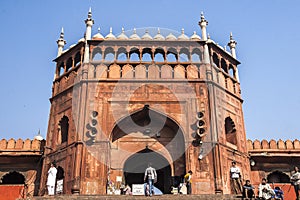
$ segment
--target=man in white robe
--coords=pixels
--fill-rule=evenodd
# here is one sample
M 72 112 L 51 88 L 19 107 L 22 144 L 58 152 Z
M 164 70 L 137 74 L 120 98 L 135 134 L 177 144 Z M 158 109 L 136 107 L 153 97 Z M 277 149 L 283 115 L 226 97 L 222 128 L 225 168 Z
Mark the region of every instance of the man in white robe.
M 55 187 L 56 178 L 57 170 L 54 165 L 55 164 L 51 163 L 51 166 L 49 170 L 48 171 L 47 186 L 48 191 L 48 195 L 54 195 Z

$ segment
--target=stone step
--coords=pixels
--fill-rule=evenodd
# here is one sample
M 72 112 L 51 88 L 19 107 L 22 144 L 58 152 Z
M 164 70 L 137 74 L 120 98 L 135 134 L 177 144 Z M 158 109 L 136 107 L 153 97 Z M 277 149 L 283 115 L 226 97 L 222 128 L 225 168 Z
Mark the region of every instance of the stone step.
M 143 196 L 139 196 L 119 195 L 76 195 L 78 196 L 72 195 L 60 195 L 54 196 L 34 197 L 30 198 L 30 200 L 54 200 L 52 199 L 59 200 L 99 200 L 97 199 L 106 200 L 116 200 L 120 199 L 131 200 L 170 200 L 170 199 L 175 200 L 240 200 L 242 199 L 232 195 L 217 195 L 212 194 L 208 195 L 161 195 L 149 197 Z

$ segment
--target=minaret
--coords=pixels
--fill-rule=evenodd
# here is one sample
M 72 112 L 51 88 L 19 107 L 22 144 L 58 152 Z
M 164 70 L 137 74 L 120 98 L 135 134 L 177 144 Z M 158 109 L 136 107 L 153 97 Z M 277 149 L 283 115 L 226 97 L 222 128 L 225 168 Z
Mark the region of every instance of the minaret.
M 230 48 L 232 57 L 236 59 L 236 46 L 237 42 L 233 39 L 232 31 L 230 34 L 230 40 L 228 44 L 227 44 Z M 239 76 L 238 69 L 236 66 L 235 73 L 235 77 L 239 83 Z
M 92 12 L 90 7 L 88 14 L 88 18 L 85 21 L 86 26 L 85 39 L 86 44 L 84 54 L 84 58 L 83 62 L 86 63 L 90 62 L 89 61 L 89 47 L 87 43 L 87 41 L 91 39 L 91 35 L 92 27 L 94 23 L 94 20 L 92 18 Z
M 63 27 L 62 27 L 60 35 L 60 38 L 56 41 L 58 45 L 58 52 L 57 57 L 58 57 L 62 54 L 64 46 L 66 43 L 66 41 L 64 39 L 64 32 Z
M 228 44 L 227 44 L 230 48 L 232 56 L 232 57 L 236 59 L 236 50 L 235 50 L 237 42 L 233 39 L 232 32 L 230 34 L 230 40 Z
M 207 40 L 207 36 L 206 27 L 208 24 L 208 22 L 205 18 L 203 12 L 201 12 L 201 19 L 198 24 L 199 24 L 200 27 L 202 32 L 202 38 L 203 40 Z
M 202 32 L 202 40 L 207 41 L 207 37 L 206 26 L 208 25 L 208 21 L 205 18 L 203 12 L 201 12 L 201 18 L 198 24 L 199 24 L 200 27 Z M 208 47 L 206 43 L 204 46 L 204 63 L 208 64 L 210 63 L 209 54 Z

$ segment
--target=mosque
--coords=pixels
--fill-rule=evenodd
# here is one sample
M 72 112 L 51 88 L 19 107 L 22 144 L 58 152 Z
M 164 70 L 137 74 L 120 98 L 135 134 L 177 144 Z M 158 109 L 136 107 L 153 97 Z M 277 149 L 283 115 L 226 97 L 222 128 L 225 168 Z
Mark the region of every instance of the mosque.
M 231 33 L 228 42 L 229 50 L 219 45 L 207 34 L 208 22 L 202 12 L 199 23 L 200 36 L 195 32 L 188 37 L 183 28 L 180 32 L 159 28 L 142 28 L 125 31 L 122 27 L 120 34 L 114 35 L 112 27 L 108 35 L 103 36 L 100 31 L 92 36 L 93 21 L 91 8 L 86 19 L 86 30 L 83 38 L 66 49 L 63 28 L 58 41 L 58 54 L 54 60 L 56 64 L 52 92 L 47 137 L 45 141 L 39 136 L 33 140 L 0 140 L 0 192 L 10 190 L 23 195 L 44 195 L 48 169 L 51 163 L 55 161 L 58 170 L 57 179 L 57 194 L 113 194 L 115 190 L 123 184 L 129 185 L 142 183 L 145 170 L 149 162 L 157 169 L 158 179 L 155 186 L 165 194 L 170 193 L 172 186 L 178 186 L 183 175 L 189 170 L 193 170 L 193 194 L 231 194 L 229 169 L 235 160 L 242 172 L 243 180 L 249 179 L 256 186 L 262 178 L 267 177 L 269 181 L 284 187 L 289 181 L 291 166 L 300 162 L 300 141 L 269 141 L 247 140 L 245 130 L 240 82 L 238 68 L 240 64 L 236 55 L 236 42 Z

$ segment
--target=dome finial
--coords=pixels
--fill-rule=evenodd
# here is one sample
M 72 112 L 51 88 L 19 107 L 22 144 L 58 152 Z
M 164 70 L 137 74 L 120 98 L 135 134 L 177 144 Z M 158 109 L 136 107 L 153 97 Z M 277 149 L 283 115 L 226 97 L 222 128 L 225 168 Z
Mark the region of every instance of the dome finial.
M 107 39 L 116 39 L 116 38 L 113 34 L 112 32 L 112 30 L 113 32 L 112 27 L 110 27 L 110 31 L 109 34 L 104 38 Z
M 181 34 L 182 35 L 178 36 L 178 40 L 189 40 L 189 38 L 186 34 L 185 36 L 184 29 L 183 27 L 181 30 Z
M 40 129 L 39 129 L 38 133 L 34 138 L 35 140 L 39 140 L 39 141 L 43 140 L 43 138 L 40 133 Z

